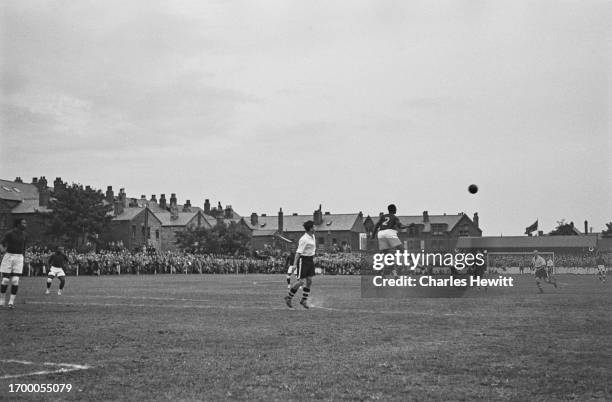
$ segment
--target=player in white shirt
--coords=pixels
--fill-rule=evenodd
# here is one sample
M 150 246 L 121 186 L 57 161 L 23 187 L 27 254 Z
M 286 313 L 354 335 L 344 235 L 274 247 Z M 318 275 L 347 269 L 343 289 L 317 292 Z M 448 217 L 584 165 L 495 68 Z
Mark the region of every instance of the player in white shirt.
M 540 279 L 544 279 L 547 283 L 552 284 L 556 289 L 557 285 L 556 280 L 549 275 L 547 269 L 547 264 L 545 259 L 541 256 L 539 254 L 537 250 L 533 251 L 534 256 L 531 261 L 532 268 L 535 270 L 536 283 L 540 293 L 544 293 L 541 284 Z
M 312 278 L 315 274 L 314 259 L 316 248 L 316 243 L 314 222 L 309 220 L 303 224 L 306 233 L 300 238 L 294 260 L 294 267 L 297 267 L 297 277 L 298 281 L 290 288 L 287 296 L 285 296 L 285 301 L 288 307 L 292 308 L 292 300 L 301 286 L 302 288 L 302 297 L 300 304 L 305 308 L 309 308 L 307 301 L 311 290 Z
M 597 264 L 598 275 L 598 279 L 603 283 L 607 282 L 606 281 L 606 268 L 605 266 L 606 262 L 603 256 L 604 255 L 599 255 L 596 262 Z

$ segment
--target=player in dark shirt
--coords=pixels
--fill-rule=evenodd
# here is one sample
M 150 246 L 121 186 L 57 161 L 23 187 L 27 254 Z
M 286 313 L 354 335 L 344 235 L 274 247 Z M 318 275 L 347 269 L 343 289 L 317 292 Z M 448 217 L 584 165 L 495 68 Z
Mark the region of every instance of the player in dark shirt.
M 395 249 L 399 249 L 403 248 L 401 242 L 398 237 L 397 233 L 399 230 L 409 227 L 402 224 L 396 215 L 397 209 L 394 204 L 391 204 L 387 207 L 388 213 L 381 216 L 374 228 L 372 238 L 378 238 L 379 248 L 381 251 L 385 251 Z
M 50 293 L 50 288 L 54 277 L 58 278 L 60 282 L 59 286 L 58 295 L 61 295 L 63 289 L 65 285 L 65 274 L 64 270 L 68 265 L 68 257 L 64 254 L 64 250 L 61 246 L 56 248 L 56 252 L 50 256 L 48 260 L 49 270 L 47 281 L 47 289 L 45 293 L 48 294 Z
M 0 251 L 5 252 L 0 265 L 1 280 L 0 287 L 0 306 L 4 306 L 5 302 L 5 296 L 10 282 L 11 285 L 11 293 L 8 305 L 9 308 L 14 308 L 14 303 L 18 290 L 19 278 L 22 274 L 25 261 L 26 237 L 25 229 L 27 228 L 27 223 L 25 219 L 19 219 L 15 221 L 15 228 L 6 233 L 0 244 L 1 244 Z
M 377 238 L 379 250 L 385 253 L 395 250 L 403 251 L 403 246 L 398 236 L 398 231 L 408 227 L 402 224 L 396 215 L 397 209 L 393 203 L 387 206 L 388 213 L 381 216 L 374 228 L 372 238 Z M 397 276 L 397 271 L 394 267 L 391 272 L 394 277 Z

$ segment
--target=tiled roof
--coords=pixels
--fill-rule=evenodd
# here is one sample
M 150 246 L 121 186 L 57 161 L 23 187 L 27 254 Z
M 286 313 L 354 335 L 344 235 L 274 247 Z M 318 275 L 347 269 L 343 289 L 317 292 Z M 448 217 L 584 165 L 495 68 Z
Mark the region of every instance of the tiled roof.
M 457 248 L 461 248 L 468 249 L 472 248 L 483 249 L 497 249 L 501 248 L 510 249 L 536 249 L 559 248 L 580 248 L 595 247 L 597 243 L 597 236 L 548 236 L 516 236 L 494 237 L 459 237 L 457 244 Z
M 33 184 L 18 183 L 16 182 L 5 180 L 0 180 L 0 199 L 15 200 L 34 199 L 39 200 L 39 192 L 37 187 Z
M 52 210 L 48 208 L 43 206 L 39 206 L 39 199 L 25 199 L 12 209 L 10 213 L 17 213 L 21 214 L 26 213 L 33 213 L 38 212 L 45 213 L 52 212 Z
M 124 208 L 123 212 L 114 218 L 113 217 L 113 221 L 129 221 L 133 219 L 142 212 L 145 211 L 145 208 L 139 207 L 127 207 L 129 208 Z
M 357 212 L 352 214 L 331 214 L 322 216 L 323 224 L 314 226 L 316 231 L 348 231 L 352 229 L 359 217 Z M 283 215 L 283 232 L 304 232 L 303 223 L 309 220 L 313 220 L 313 215 Z M 278 216 L 258 216 L 258 224 L 254 226 L 251 223 L 250 217 L 245 217 L 244 221 L 252 230 L 263 231 L 278 231 Z M 257 235 L 253 231 L 253 236 Z
M 178 214 L 176 219 L 172 219 L 172 214 L 169 212 L 158 212 L 154 214 L 161 222 L 162 226 L 186 226 L 191 221 L 198 215 L 198 211 L 192 212 L 183 212 L 179 210 Z
M 398 216 L 401 223 L 405 225 L 416 224 L 414 225 L 420 224 L 424 226 L 424 232 L 428 232 L 431 231 L 431 224 L 446 224 L 448 231 L 452 230 L 457 224 L 464 216 L 470 219 L 465 215 L 429 215 L 429 223 L 423 222 L 423 215 L 415 215 L 413 216 Z M 377 216 L 376 218 L 373 218 L 375 224 L 378 220 Z

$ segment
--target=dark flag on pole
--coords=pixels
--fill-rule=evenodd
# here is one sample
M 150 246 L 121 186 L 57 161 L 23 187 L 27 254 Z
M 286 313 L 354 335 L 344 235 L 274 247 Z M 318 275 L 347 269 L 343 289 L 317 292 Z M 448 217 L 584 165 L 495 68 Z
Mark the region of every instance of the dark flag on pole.
M 528 226 L 525 230 L 525 234 L 530 235 L 531 233 L 532 232 L 537 230 L 538 228 L 538 220 L 536 220 L 532 225 Z

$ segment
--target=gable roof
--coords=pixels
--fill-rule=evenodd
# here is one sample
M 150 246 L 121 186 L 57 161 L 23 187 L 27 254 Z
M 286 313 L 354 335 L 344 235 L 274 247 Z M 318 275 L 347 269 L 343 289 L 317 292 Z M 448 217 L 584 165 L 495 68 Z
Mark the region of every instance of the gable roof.
M 465 215 L 429 215 L 429 222 L 423 222 L 423 215 L 412 215 L 408 216 L 397 216 L 402 224 L 407 225 L 413 224 L 416 225 L 423 225 L 425 232 L 431 231 L 431 224 L 445 224 L 448 231 L 452 230 L 459 222 L 463 217 L 470 218 Z
M 323 224 L 319 225 L 315 225 L 315 230 L 320 231 L 350 231 L 360 217 L 359 213 L 353 213 L 351 214 L 334 214 L 322 215 Z M 278 231 L 278 216 L 258 216 L 258 225 L 251 225 L 250 217 L 244 218 L 244 221 L 250 229 L 254 230 L 253 234 L 254 236 L 264 231 Z M 283 215 L 283 232 L 304 232 L 303 223 L 309 220 L 313 220 L 313 215 Z
M 126 207 L 128 208 L 124 208 L 123 212 L 112 219 L 114 221 L 128 221 L 132 220 L 136 217 L 141 213 L 147 209 L 140 207 Z
M 157 212 L 153 214 L 160 220 L 162 226 L 185 226 L 187 225 L 200 214 L 202 215 L 202 219 L 206 224 L 210 225 L 210 223 L 203 214 L 200 213 L 200 211 L 185 212 L 179 211 L 176 219 L 172 219 L 172 215 L 169 211 L 163 212 Z

